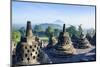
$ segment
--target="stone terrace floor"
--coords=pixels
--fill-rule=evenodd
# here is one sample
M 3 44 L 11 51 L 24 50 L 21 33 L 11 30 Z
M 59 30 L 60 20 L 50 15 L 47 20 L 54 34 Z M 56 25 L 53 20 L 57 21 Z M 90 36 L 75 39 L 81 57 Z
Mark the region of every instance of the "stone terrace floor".
M 78 62 L 82 62 L 95 61 L 96 59 L 96 51 L 95 46 L 90 47 L 92 48 L 82 49 L 76 49 L 76 55 L 72 55 L 68 56 L 67 55 L 63 57 L 57 57 L 59 56 L 54 54 L 49 50 L 51 49 L 44 49 L 46 48 L 43 49 L 45 52 L 49 57 L 53 64 L 54 63 L 69 63 Z

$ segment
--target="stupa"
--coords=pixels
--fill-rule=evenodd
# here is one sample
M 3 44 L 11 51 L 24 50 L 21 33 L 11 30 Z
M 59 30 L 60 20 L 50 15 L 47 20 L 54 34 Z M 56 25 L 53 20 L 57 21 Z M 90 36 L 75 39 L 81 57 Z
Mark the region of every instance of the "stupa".
M 47 48 L 53 48 L 57 43 L 57 41 L 56 36 L 55 38 L 53 34 L 51 34 L 51 36 L 49 38 L 49 42 L 47 46 Z
M 86 37 L 91 44 L 92 44 L 92 36 L 88 33 L 87 32 Z
M 96 45 L 96 33 L 95 33 L 92 39 L 92 45 Z
M 71 39 L 68 32 L 65 31 L 65 23 L 63 26 L 63 30 L 64 31 L 60 32 L 58 39 L 58 43 L 55 45 L 54 49 L 54 53 L 58 56 L 62 57 L 74 54 L 76 54 L 76 51 L 73 45 L 72 44 Z
M 39 44 L 38 40 L 36 40 L 35 36 L 33 36 L 31 25 L 31 23 L 29 20 L 27 23 L 26 36 L 27 37 L 21 37 L 21 40 L 18 44 L 16 48 L 16 61 L 15 65 L 29 65 L 38 64 L 42 64 L 51 63 L 50 59 L 48 58 L 47 54 L 43 53 L 45 52 L 40 48 L 40 42 Z
M 91 47 L 91 44 L 90 43 L 83 33 L 81 31 L 81 34 L 79 40 L 79 48 L 87 48 Z
M 78 49 L 79 39 L 74 33 L 71 38 L 72 43 L 76 49 L 77 47 Z

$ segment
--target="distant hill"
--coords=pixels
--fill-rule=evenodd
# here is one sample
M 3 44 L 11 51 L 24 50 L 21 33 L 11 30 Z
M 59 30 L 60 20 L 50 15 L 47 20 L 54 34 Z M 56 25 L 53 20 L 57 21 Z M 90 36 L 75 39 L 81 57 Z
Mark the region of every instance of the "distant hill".
M 48 23 L 41 23 L 43 24 L 38 24 L 38 26 L 40 26 L 42 30 L 44 30 L 49 26 L 50 26 L 54 29 L 58 29 L 61 30 L 62 28 L 63 27 L 58 24 Z M 12 29 L 18 30 L 22 27 L 26 28 L 26 25 L 24 24 L 12 24 Z M 35 26 L 36 25 L 32 25 L 33 30 Z
M 63 24 L 60 23 L 61 21 L 60 20 L 54 21 L 54 23 L 41 23 L 41 24 L 38 24 L 38 26 L 40 26 L 42 30 L 45 30 L 48 26 L 51 26 L 53 29 L 59 29 L 59 30 L 62 30 L 63 27 L 62 26 Z M 12 24 L 12 30 L 19 30 L 22 27 L 26 28 L 26 24 Z M 83 29 L 83 31 L 85 35 L 87 32 L 90 33 L 96 30 L 92 28 L 89 29 Z M 32 29 L 34 29 L 35 26 L 36 25 L 32 24 Z M 68 25 L 66 25 L 67 26 L 66 28 L 68 27 Z M 92 33 L 93 35 L 94 33 Z M 59 21 L 59 22 L 58 21 Z M 58 22 L 58 23 L 57 22 Z
M 47 28 L 49 27 L 47 26 L 51 26 L 53 29 L 57 29 L 61 30 L 62 28 L 63 27 L 58 24 L 46 23 L 42 23 L 44 24 L 39 24 L 39 25 L 43 31 L 44 30 Z

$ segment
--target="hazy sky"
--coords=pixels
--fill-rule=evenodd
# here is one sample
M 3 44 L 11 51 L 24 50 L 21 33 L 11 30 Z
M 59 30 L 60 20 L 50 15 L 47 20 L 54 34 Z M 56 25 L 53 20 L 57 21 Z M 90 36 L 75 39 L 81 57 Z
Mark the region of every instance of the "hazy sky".
M 80 24 L 82 24 L 82 27 L 85 28 L 95 28 L 95 7 L 93 6 L 84 6 L 74 5 L 70 5 L 54 4 L 39 3 L 25 2 L 12 2 L 12 23 L 19 24 L 26 24 L 27 20 L 29 20 L 33 23 L 32 24 L 49 23 L 54 23 L 54 21 L 58 20 L 63 21 L 63 23 L 67 24 L 76 25 L 76 26 Z

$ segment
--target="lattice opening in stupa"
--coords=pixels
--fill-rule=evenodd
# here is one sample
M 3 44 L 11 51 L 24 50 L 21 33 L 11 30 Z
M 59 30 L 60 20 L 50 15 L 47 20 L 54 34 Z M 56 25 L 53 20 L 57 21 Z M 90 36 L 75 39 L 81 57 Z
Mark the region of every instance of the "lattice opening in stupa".
M 18 44 L 16 48 L 16 64 L 14 65 L 29 65 L 36 64 L 47 63 L 51 63 L 51 62 L 46 54 L 46 58 L 45 55 L 44 51 L 42 51 L 40 47 L 42 46 L 39 44 L 42 44 L 38 41 L 34 39 L 36 39 L 35 36 L 33 36 L 32 30 L 31 23 L 29 20 L 27 23 L 26 36 L 27 37 L 22 37 L 21 40 Z M 45 60 L 46 61 L 43 60 L 44 58 Z

